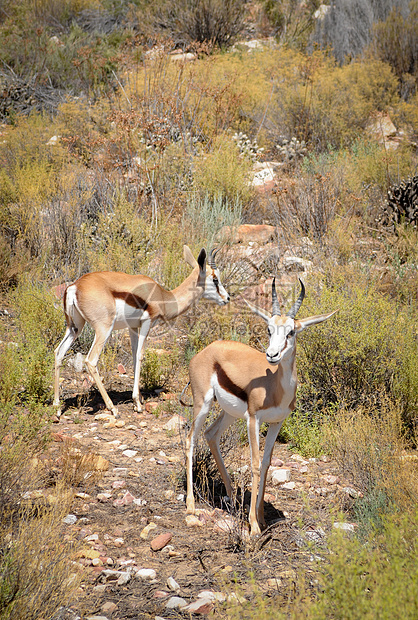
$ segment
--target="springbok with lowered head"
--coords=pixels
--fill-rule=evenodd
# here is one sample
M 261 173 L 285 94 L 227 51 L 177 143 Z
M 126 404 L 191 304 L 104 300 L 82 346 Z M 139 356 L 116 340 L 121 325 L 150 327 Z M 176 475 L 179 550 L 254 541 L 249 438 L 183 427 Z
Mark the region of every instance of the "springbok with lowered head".
M 80 334 L 86 322 L 92 327 L 95 333 L 94 340 L 85 360 L 88 371 L 98 387 L 107 408 L 116 416 L 118 412 L 107 393 L 97 370 L 98 359 L 104 346 L 113 331 L 128 327 L 134 363 L 134 383 L 132 395 L 135 411 L 141 411 L 141 397 L 139 385 L 141 358 L 150 328 L 160 321 L 171 321 L 186 311 L 202 297 L 223 306 L 229 302 L 229 295 L 220 282 L 220 276 L 215 261 L 216 251 L 210 251 L 208 261 L 204 248 L 200 251 L 197 262 L 188 246 L 184 246 L 184 259 L 193 269 L 190 275 L 176 288 L 170 291 L 165 289 L 152 279 L 144 275 L 131 275 L 119 272 L 93 272 L 84 275 L 66 289 L 63 302 L 67 328 L 63 339 L 55 351 L 55 364 L 54 405 L 57 409 L 57 416 L 61 413 L 59 395 L 59 374 L 63 358 L 70 347 Z
M 251 535 L 258 535 L 265 526 L 264 513 L 264 497 L 267 472 L 270 465 L 274 444 L 283 422 L 295 408 L 297 383 L 296 362 L 296 335 L 306 328 L 329 319 L 335 312 L 296 320 L 296 315 L 305 297 L 305 289 L 301 280 L 301 293 L 287 315 L 282 315 L 273 279 L 272 288 L 272 315 L 246 302 L 250 309 L 267 323 L 269 345 L 265 354 L 245 344 L 234 341 L 215 341 L 193 357 L 188 368 L 193 399 L 193 422 L 186 441 L 187 495 L 187 513 L 193 514 L 195 510 L 192 467 L 195 440 L 209 412 L 212 402 L 216 398 L 222 410 L 220 414 L 204 433 L 226 488 L 227 495 L 232 498 L 232 485 L 220 451 L 220 439 L 223 432 L 237 419 L 246 419 L 251 458 L 252 486 L 249 519 Z M 264 422 L 269 424 L 261 467 L 259 451 L 259 427 Z

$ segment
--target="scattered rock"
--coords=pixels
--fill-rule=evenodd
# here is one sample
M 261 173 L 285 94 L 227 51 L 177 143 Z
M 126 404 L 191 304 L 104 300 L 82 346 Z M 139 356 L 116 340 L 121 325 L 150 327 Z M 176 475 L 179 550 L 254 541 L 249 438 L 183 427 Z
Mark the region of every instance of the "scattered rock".
M 118 609 L 118 607 L 114 602 L 109 601 L 105 603 L 104 603 L 101 608 L 101 611 L 105 613 L 109 613 L 111 614 Z
M 211 600 L 213 601 L 224 602 L 227 598 L 225 594 L 221 592 L 217 592 L 210 590 L 204 590 L 200 592 L 199 592 L 197 596 L 197 598 L 201 598 Z
M 214 606 L 213 604 L 213 600 L 208 598 L 200 598 L 190 604 L 185 606 L 181 611 L 186 611 L 191 614 L 196 614 L 205 615 L 209 614 L 212 610 Z
M 121 489 L 126 487 L 126 481 L 124 480 L 115 480 L 111 485 L 113 489 Z
M 292 481 L 288 482 L 285 482 L 282 486 L 283 489 L 292 490 L 294 490 L 296 487 L 296 483 Z
M 114 539 L 113 544 L 114 546 L 118 547 L 122 547 L 124 544 L 124 539 L 119 537 L 118 537 Z
M 161 534 L 151 541 L 150 546 L 153 551 L 158 551 L 165 547 L 171 540 L 172 538 L 172 533 L 168 532 Z
M 187 419 L 180 415 L 175 414 L 163 427 L 163 429 L 167 431 L 176 431 L 182 429 L 187 423 Z
M 96 497 L 99 502 L 104 503 L 109 501 L 110 498 L 111 500 L 112 494 L 109 492 L 105 492 L 101 493 L 98 493 Z
M 342 491 L 354 499 L 363 497 L 363 494 L 355 489 L 351 487 L 344 487 Z
M 342 531 L 347 531 L 351 532 L 355 531 L 355 529 L 356 525 L 352 523 L 342 522 L 334 522 L 333 525 L 334 528 L 344 530 Z
M 113 506 L 117 507 L 118 506 L 124 506 L 132 504 L 135 499 L 133 495 L 128 491 L 127 491 L 123 497 L 115 500 L 113 502 Z
M 174 596 L 169 599 L 166 604 L 166 609 L 182 609 L 187 606 L 187 601 L 184 599 L 180 597 L 176 597 Z
M 274 469 L 271 474 L 271 481 L 273 485 L 278 485 L 286 482 L 290 480 L 291 476 L 291 471 L 288 469 Z
M 62 522 L 67 525 L 72 525 L 76 523 L 77 519 L 77 517 L 76 516 L 72 514 L 68 514 L 67 516 L 62 519 Z
M 124 366 L 122 365 L 124 364 L 119 363 L 117 367 L 118 372 L 121 374 L 126 374 L 126 370 Z
M 149 532 L 157 528 L 157 525 L 153 522 L 148 523 L 143 529 L 140 534 L 140 537 L 144 540 L 146 540 L 149 534 Z
M 139 570 L 135 573 L 135 577 L 144 581 L 150 581 L 156 579 L 157 575 L 156 571 L 153 569 L 148 569 L 144 568 Z
M 173 577 L 169 577 L 167 580 L 167 587 L 171 590 L 176 592 L 180 590 L 180 586 L 175 580 Z

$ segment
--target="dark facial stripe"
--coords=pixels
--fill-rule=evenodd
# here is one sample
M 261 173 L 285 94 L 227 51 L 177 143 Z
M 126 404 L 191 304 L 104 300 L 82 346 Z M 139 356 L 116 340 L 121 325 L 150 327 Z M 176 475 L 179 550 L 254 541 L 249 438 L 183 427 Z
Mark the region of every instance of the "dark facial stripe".
M 219 282 L 219 281 L 214 271 L 212 271 L 212 277 L 213 283 L 218 294 L 220 297 Z
M 132 307 L 141 309 L 144 311 L 148 309 L 148 304 L 145 300 L 138 296 L 132 293 L 128 292 L 118 292 L 112 291 L 114 297 L 120 299 L 124 300 L 126 304 Z
M 232 394 L 237 397 L 244 402 L 248 402 L 248 400 L 246 392 L 234 383 L 227 375 L 221 366 L 217 363 L 215 363 L 214 369 L 217 375 L 218 381 L 221 387 Z

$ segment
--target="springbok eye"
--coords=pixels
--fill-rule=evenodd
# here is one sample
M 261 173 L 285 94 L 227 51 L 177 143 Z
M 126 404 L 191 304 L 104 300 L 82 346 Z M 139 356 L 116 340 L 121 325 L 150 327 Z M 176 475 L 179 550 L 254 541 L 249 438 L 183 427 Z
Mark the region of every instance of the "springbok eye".
M 295 335 L 295 331 L 293 330 L 292 330 L 287 334 L 287 338 L 291 338 Z
M 268 331 L 268 335 L 270 336 L 272 335 L 274 330 L 272 326 L 268 326 L 267 331 Z
M 219 281 L 217 277 L 215 276 L 213 276 L 213 283 L 216 285 L 220 284 L 219 283 Z

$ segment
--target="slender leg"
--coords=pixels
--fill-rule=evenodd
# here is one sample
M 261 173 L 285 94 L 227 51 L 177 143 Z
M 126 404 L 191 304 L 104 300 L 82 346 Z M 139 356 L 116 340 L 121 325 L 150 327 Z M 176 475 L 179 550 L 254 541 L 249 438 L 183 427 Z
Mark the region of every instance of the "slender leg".
M 84 321 L 80 316 L 79 325 L 75 325 L 67 326 L 66 332 L 63 339 L 55 350 L 55 360 L 54 383 L 54 397 L 53 406 L 57 409 L 56 413 L 58 417 L 61 415 L 61 410 L 59 396 L 59 382 L 60 370 L 64 356 L 81 332 L 84 325 Z
M 106 406 L 106 408 L 110 410 L 114 416 L 118 416 L 118 411 L 109 397 L 97 370 L 98 360 L 102 350 L 113 329 L 113 324 L 108 328 L 97 327 L 95 330 L 95 337 L 91 348 L 85 360 L 86 365 L 89 372 L 96 384 L 101 394 Z
M 230 499 L 232 498 L 232 486 L 230 477 L 224 463 L 220 450 L 220 439 L 224 431 L 234 422 L 235 418 L 234 418 L 223 410 L 218 417 L 209 427 L 205 432 L 205 437 L 208 443 L 210 449 L 222 478 L 225 485 L 227 494 Z
M 274 446 L 276 440 L 283 422 L 272 424 L 270 424 L 266 437 L 264 451 L 260 473 L 260 482 L 257 500 L 256 513 L 257 511 L 257 521 L 262 528 L 265 528 L 264 509 L 264 498 L 266 482 L 267 472 L 270 465 Z
M 195 397 L 194 408 L 194 417 L 191 428 L 186 439 L 186 464 L 187 486 L 187 495 L 186 500 L 187 514 L 194 514 L 195 510 L 195 506 L 193 490 L 193 453 L 195 441 L 202 427 L 210 408 L 214 396 L 209 394 L 207 398 L 198 400 Z
M 258 492 L 260 476 L 259 442 L 259 422 L 256 416 L 248 414 L 247 421 L 251 459 L 252 479 L 252 483 L 251 500 L 249 518 L 251 536 L 257 535 L 261 533 L 260 525 L 257 520 L 256 507 Z
M 149 319 L 143 321 L 139 329 L 134 329 L 130 328 L 129 331 L 134 364 L 134 382 L 132 396 L 135 411 L 140 412 L 142 411 L 142 407 L 141 403 L 142 397 L 139 389 L 139 385 L 141 362 L 143 351 L 151 325 L 151 320 Z

